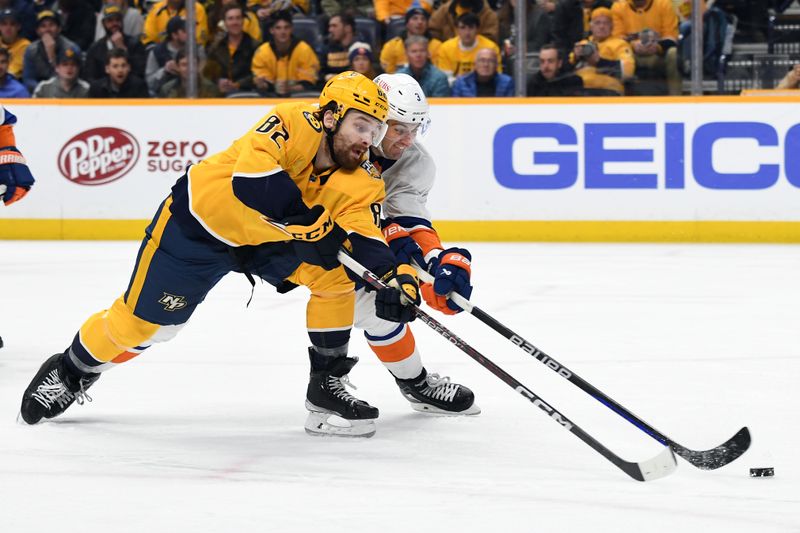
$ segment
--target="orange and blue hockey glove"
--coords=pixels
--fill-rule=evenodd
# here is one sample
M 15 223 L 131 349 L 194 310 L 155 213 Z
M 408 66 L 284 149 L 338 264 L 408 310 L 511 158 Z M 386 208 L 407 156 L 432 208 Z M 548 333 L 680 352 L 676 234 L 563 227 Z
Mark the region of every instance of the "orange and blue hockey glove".
M 420 247 L 417 243 L 403 227 L 394 222 L 390 222 L 382 229 L 385 240 L 394 254 L 398 263 L 412 264 L 412 260 L 424 268 L 426 264 L 423 253 Z
M 458 248 L 451 248 L 441 252 L 438 257 L 430 261 L 429 271 L 434 277 L 434 284 L 424 283 L 421 288 L 422 295 L 429 306 L 446 314 L 457 314 L 463 310 L 446 297 L 449 293 L 456 292 L 468 300 L 472 292 L 472 287 L 470 283 L 471 271 L 471 255 L 466 249 Z
M 26 163 L 25 159 L 19 151 L 13 144 L 14 140 L 12 125 L 17 120 L 6 111 L 6 123 L 0 126 L 0 193 L 3 203 L 7 206 L 23 198 L 34 184 L 34 179 Z M 0 105 L 0 112 L 4 111 Z

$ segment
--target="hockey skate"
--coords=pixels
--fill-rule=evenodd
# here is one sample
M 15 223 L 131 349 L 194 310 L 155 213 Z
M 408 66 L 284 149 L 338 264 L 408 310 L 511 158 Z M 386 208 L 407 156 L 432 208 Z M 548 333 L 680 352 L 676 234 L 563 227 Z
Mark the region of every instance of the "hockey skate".
M 314 368 L 313 358 L 305 405 L 309 412 L 305 425 L 306 432 L 311 435 L 318 436 L 372 437 L 376 430 L 375 421 L 380 411 L 366 402 L 351 395 L 345 387 L 356 387 L 350 383 L 348 374 L 359 358 L 340 357 L 332 360 L 329 368 Z
M 61 415 L 74 401 L 80 405 L 93 400 L 85 391 L 99 379 L 100 374 L 88 374 L 81 376 L 75 375 L 68 370 L 64 363 L 65 354 L 55 354 L 44 362 L 23 395 L 20 413 L 20 417 L 26 424 L 37 424 L 43 417 L 48 419 Z
M 430 374 L 423 368 L 422 372 L 417 378 L 409 379 L 395 379 L 401 392 L 411 404 L 412 409 L 420 412 L 447 415 L 476 415 L 480 413 L 480 408 L 474 404 L 474 394 L 470 389 L 462 385 L 451 382 L 449 376 L 441 377 L 437 374 Z

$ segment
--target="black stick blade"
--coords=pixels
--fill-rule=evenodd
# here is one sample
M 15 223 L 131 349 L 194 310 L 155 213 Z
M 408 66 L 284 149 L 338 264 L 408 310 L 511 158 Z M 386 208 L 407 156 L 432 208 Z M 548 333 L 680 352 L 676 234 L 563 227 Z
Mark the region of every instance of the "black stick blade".
M 705 470 L 713 470 L 725 466 L 739 457 L 749 449 L 751 442 L 751 437 L 748 427 L 743 427 L 730 439 L 724 443 L 714 448 L 703 451 L 697 451 L 688 449 L 674 442 L 669 443 L 671 447 L 677 454 L 697 468 Z

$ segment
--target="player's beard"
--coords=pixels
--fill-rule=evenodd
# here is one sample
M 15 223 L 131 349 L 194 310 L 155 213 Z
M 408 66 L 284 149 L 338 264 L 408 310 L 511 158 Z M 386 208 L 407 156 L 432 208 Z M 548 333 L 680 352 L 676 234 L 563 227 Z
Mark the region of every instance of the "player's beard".
M 343 168 L 347 170 L 355 170 L 361 163 L 368 148 L 361 149 L 360 143 L 349 143 L 340 133 L 333 136 L 333 149 L 336 162 Z

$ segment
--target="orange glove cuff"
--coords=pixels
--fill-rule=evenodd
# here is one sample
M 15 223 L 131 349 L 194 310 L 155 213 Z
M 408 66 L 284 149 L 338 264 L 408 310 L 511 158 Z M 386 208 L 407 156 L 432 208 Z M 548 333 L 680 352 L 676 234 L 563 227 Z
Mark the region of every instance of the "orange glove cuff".
M 11 125 L 4 125 L 0 127 L 0 147 L 16 146 L 15 136 Z
M 4 205 L 8 206 L 21 199 L 28 193 L 28 190 L 23 187 L 17 186 L 14 193 L 10 199 L 4 202 Z
M 429 307 L 448 315 L 456 315 L 458 312 L 451 309 L 447 306 L 447 300 L 446 296 L 439 295 L 434 292 L 432 283 L 422 283 L 420 287 L 423 298 Z
M 455 252 L 450 252 L 445 254 L 440 261 L 440 265 L 444 265 L 447 264 L 459 267 L 467 271 L 468 275 L 471 276 L 471 263 L 470 259 L 463 255 L 459 253 Z
M 385 241 L 388 243 L 396 239 L 410 236 L 406 230 L 396 223 L 392 223 L 386 227 L 382 230 Z

